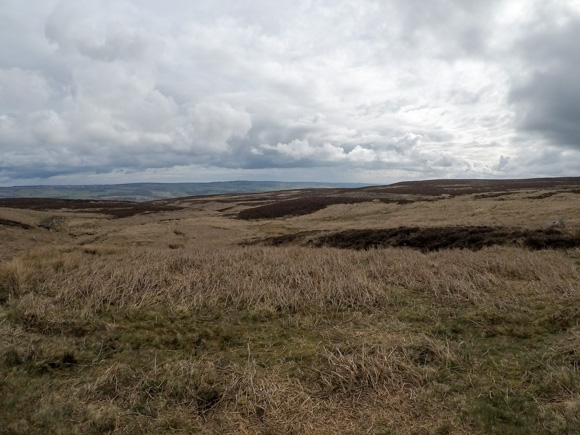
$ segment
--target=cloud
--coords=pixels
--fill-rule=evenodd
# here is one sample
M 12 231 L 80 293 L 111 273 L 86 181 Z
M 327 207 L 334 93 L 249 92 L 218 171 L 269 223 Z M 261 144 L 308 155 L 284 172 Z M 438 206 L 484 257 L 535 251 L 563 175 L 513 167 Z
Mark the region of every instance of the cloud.
M 53 94 L 53 91 L 47 79 L 40 72 L 16 68 L 2 68 L 0 71 L 0 113 L 24 113 L 45 108 Z
M 161 41 L 152 35 L 137 29 L 127 29 L 121 21 L 107 19 L 108 14 L 114 16 L 119 10 L 106 1 L 100 5 L 96 5 L 92 2 L 67 0 L 60 3 L 48 17 L 45 26 L 45 35 L 49 42 L 55 44 L 62 50 L 69 53 L 74 52 L 95 60 L 109 62 L 120 60 L 128 61 L 149 59 L 163 49 Z
M 245 136 L 248 132 L 252 125 L 251 116 L 243 109 L 237 109 L 223 102 L 204 102 L 196 105 L 187 112 L 191 120 L 189 135 L 189 141 L 195 144 L 199 147 L 208 147 L 207 151 L 216 152 L 222 152 L 228 150 L 228 140 L 234 136 L 241 137 Z
M 498 162 L 493 168 L 497 171 L 504 171 L 509 164 L 511 160 L 511 157 L 501 155 Z
M 348 159 L 353 162 L 360 163 L 368 163 L 373 162 L 377 160 L 377 155 L 373 150 L 365 148 L 360 145 L 356 145 L 354 149 L 348 153 Z
M 319 145 L 312 146 L 308 140 L 295 140 L 287 144 L 279 143 L 275 146 L 263 145 L 261 149 L 268 150 L 274 150 L 283 156 L 287 156 L 295 160 L 313 160 L 323 162 L 330 162 L 343 160 L 347 157 L 342 147 L 334 146 L 329 143 L 323 143 Z
M 577 78 L 580 77 L 580 52 L 576 42 L 580 37 L 580 14 L 574 14 L 563 24 L 558 25 L 553 23 L 549 26 L 544 23 L 538 23 L 536 28 L 524 39 L 520 43 L 527 74 L 520 84 L 514 86 L 510 95 L 511 101 L 516 107 L 518 118 L 518 127 L 521 131 L 537 134 L 554 144 L 580 149 L 580 83 Z
M 170 4 L 156 0 L 47 0 L 33 5 L 31 0 L 5 0 L 0 7 L 0 183 L 50 179 L 83 180 L 97 172 L 102 179 L 172 174 L 186 182 L 184 168 L 214 176 L 231 173 L 246 178 L 265 176 L 360 180 L 404 178 L 559 175 L 573 173 L 576 167 L 568 160 L 576 158 L 580 136 L 578 125 L 580 90 L 575 79 L 580 71 L 580 55 L 573 42 L 580 34 L 578 2 L 499 0 L 481 2 L 409 0 L 375 1 L 276 1 L 174 0 Z M 530 156 L 551 157 L 544 165 Z

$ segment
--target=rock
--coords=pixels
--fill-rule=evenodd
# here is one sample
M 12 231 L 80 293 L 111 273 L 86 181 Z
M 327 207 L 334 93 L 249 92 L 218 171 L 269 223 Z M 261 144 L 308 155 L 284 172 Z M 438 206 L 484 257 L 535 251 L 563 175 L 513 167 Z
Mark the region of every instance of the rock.
M 65 220 L 63 217 L 59 216 L 55 216 L 47 218 L 40 222 L 39 227 L 46 229 L 50 231 L 57 231 L 62 230 L 64 226 Z
M 559 220 L 551 221 L 548 225 L 548 227 L 551 228 L 564 228 L 566 227 L 565 222 L 561 219 L 557 219 Z

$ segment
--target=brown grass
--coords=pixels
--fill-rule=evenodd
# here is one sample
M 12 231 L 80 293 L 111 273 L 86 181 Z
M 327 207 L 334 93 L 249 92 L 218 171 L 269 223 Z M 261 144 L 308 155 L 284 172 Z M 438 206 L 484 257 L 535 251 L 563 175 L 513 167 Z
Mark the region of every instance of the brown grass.
M 527 291 L 540 286 L 545 293 L 552 289 L 560 295 L 573 293 L 578 270 L 575 263 L 552 251 L 540 253 L 522 251 L 516 248 L 486 249 L 477 252 L 451 251 L 426 255 L 403 249 L 395 249 L 355 252 L 343 252 L 332 249 L 268 248 L 249 247 L 233 250 L 198 250 L 182 252 L 149 250 L 127 255 L 87 256 L 83 259 L 64 257 L 58 262 L 31 270 L 18 261 L 4 266 L 6 275 L 10 272 L 11 294 L 22 293 L 23 283 L 45 273 L 47 277 L 36 291 L 36 295 L 53 295 L 58 304 L 96 314 L 111 307 L 122 309 L 161 304 L 188 310 L 206 307 L 235 309 L 258 308 L 295 312 L 337 310 L 348 308 L 363 309 L 388 308 L 392 291 L 403 289 L 456 300 L 493 297 L 497 302 L 502 295 L 518 291 L 520 282 L 529 280 L 532 285 Z M 501 285 L 505 288 L 498 295 L 495 289 Z
M 400 247 L 358 250 L 296 246 L 239 246 L 240 241 L 276 236 L 313 238 L 325 230 L 396 228 L 393 223 L 422 209 L 413 219 L 429 229 L 445 211 L 462 210 L 448 219 L 516 219 L 517 215 L 540 215 L 521 226 L 535 232 L 548 214 L 562 216 L 568 223 L 562 234 L 572 234 L 577 203 L 571 193 L 551 195 L 540 200 L 547 208 L 537 212 L 537 199 L 525 199 L 529 192 L 485 199 L 451 198 L 428 203 L 335 205 L 308 216 L 251 222 L 225 216 L 218 202 L 183 204 L 184 210 L 112 219 L 68 211 L 63 229 L 51 232 L 37 226 L 54 212 L 3 210 L 2 218 L 29 224 L 33 228 L 1 227 L 3 259 L 0 271 L 0 432 L 13 433 L 420 433 L 544 433 L 577 434 L 580 423 L 580 249 L 532 250 L 517 246 L 487 246 L 476 251 L 451 249 L 427 252 Z M 233 211 L 247 207 L 232 201 Z
M 49 412 L 69 414 L 77 429 L 128 431 L 161 431 L 176 428 L 222 432 L 331 432 L 389 429 L 403 434 L 436 426 L 460 433 L 486 431 L 485 421 L 470 420 L 470 413 L 496 412 L 499 401 L 478 405 L 478 395 L 499 394 L 505 387 L 520 399 L 531 393 L 537 402 L 525 402 L 537 415 L 537 422 L 528 422 L 526 427 L 548 424 L 559 414 L 564 428 L 575 425 L 578 388 L 577 320 L 580 292 L 577 256 L 566 256 L 554 251 L 533 252 L 512 248 L 490 248 L 475 252 L 450 251 L 427 254 L 401 249 L 350 251 L 247 247 L 233 250 L 196 250 L 183 252 L 148 250 L 132 254 L 84 254 L 80 252 L 42 252 L 2 265 L 5 299 L 2 358 L 6 371 L 4 389 L 23 388 L 19 380 L 30 376 L 39 399 L 25 398 L 40 406 L 24 416 L 25 428 L 55 427 Z M 536 343 L 528 353 L 504 340 L 510 336 Z M 542 380 L 518 387 L 515 382 L 526 369 Z M 502 356 L 484 349 L 493 343 L 504 351 Z M 536 334 L 553 334 L 546 348 Z M 37 382 L 53 378 L 50 388 L 40 387 Z M 4 422 L 18 432 L 18 420 Z M 542 364 L 528 366 L 538 357 Z

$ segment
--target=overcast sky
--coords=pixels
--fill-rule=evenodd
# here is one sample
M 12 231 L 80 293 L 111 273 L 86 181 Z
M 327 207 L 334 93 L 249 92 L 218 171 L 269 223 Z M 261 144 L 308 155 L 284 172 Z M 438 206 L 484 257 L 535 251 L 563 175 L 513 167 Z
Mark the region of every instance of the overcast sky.
M 387 183 L 402 180 L 437 178 L 509 178 L 580 175 L 580 0 L 480 0 L 349 0 L 230 0 L 0 0 L 0 185 L 45 184 L 77 184 L 158 181 L 276 180 Z

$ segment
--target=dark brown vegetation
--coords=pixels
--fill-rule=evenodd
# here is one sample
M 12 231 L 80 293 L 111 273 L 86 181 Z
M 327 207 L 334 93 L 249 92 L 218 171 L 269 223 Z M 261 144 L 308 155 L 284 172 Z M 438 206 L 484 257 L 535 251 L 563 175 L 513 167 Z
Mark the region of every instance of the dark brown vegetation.
M 322 196 L 307 196 L 302 198 L 278 201 L 272 204 L 263 205 L 238 212 L 238 218 L 247 220 L 256 219 L 271 219 L 290 216 L 297 216 L 309 214 L 325 208 L 330 205 L 337 204 L 352 204 L 364 202 L 369 202 L 366 198 Z
M 146 202 L 140 203 L 134 202 L 112 201 L 81 200 L 63 199 L 30 198 L 9 198 L 5 199 L 0 199 L 0 207 L 20 209 L 41 210 L 72 210 L 82 212 L 96 213 L 109 215 L 118 218 L 128 217 L 140 214 L 157 212 L 178 210 L 179 207 L 168 205 L 163 202 Z
M 421 250 L 425 252 L 443 249 L 464 249 L 477 250 L 490 246 L 501 245 L 517 246 L 533 249 L 567 249 L 580 247 L 580 236 L 567 234 L 555 229 L 539 229 L 531 230 L 500 227 L 478 226 L 459 226 L 457 227 L 403 227 L 383 229 L 359 229 L 342 231 L 329 234 L 308 231 L 267 238 L 246 244 L 262 244 L 267 246 L 296 245 L 306 245 L 318 247 L 324 246 L 345 249 L 373 249 L 391 247 L 403 247 Z
M 33 228 L 31 225 L 11 220 L 7 219 L 0 219 L 0 226 L 4 226 L 13 227 L 24 229 L 29 229 Z
M 573 190 L 574 187 L 580 186 L 580 177 L 566 177 L 564 178 L 547 178 L 515 180 L 477 180 L 473 179 L 433 180 L 406 182 L 398 183 L 386 186 L 363 188 L 353 190 L 366 190 L 375 192 L 392 193 L 433 196 L 448 195 L 462 195 L 503 192 L 512 192 L 526 190 L 541 190 L 545 189 L 568 190 Z
M 274 203 L 251 208 L 238 212 L 238 218 L 247 220 L 258 219 L 273 219 L 281 217 L 296 216 L 310 214 L 334 204 L 354 204 L 358 203 L 369 202 L 369 198 L 363 196 L 359 197 L 343 196 L 306 196 L 301 198 L 278 201 Z M 402 198 L 398 199 L 379 198 L 378 201 L 385 203 L 389 203 L 404 204 L 414 202 L 414 201 Z

